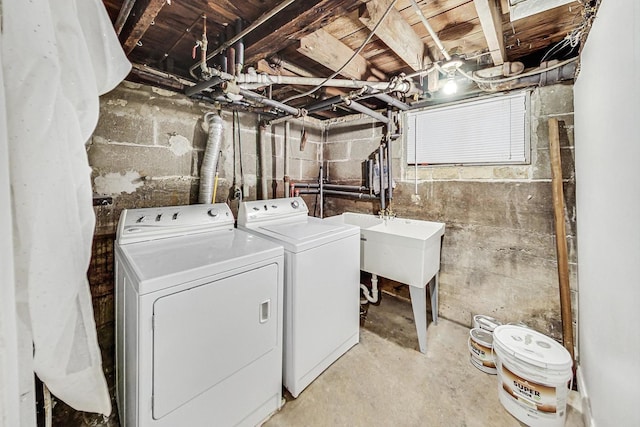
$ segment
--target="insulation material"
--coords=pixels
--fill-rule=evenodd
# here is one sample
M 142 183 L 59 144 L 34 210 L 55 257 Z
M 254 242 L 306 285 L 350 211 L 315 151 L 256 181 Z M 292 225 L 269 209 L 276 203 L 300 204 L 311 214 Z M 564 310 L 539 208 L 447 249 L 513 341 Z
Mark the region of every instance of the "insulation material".
M 130 65 L 123 53 L 103 5 L 99 0 L 2 0 L 3 21 L 1 46 L 5 93 L 12 201 L 16 295 L 27 294 L 34 349 L 34 370 L 55 396 L 79 410 L 109 414 L 111 410 L 110 398 L 102 369 L 89 288 L 86 276 L 95 221 L 92 205 L 91 174 L 84 144 L 89 138 L 97 122 L 99 110 L 98 95 L 111 90 L 128 74 Z

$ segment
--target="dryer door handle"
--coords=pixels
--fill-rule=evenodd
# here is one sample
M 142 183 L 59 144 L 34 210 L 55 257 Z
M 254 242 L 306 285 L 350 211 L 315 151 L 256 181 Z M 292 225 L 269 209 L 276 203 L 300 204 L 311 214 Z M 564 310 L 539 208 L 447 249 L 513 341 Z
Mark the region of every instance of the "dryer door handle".
M 269 299 L 260 304 L 259 309 L 259 318 L 260 323 L 265 323 L 269 320 L 270 316 L 270 306 L 271 300 Z

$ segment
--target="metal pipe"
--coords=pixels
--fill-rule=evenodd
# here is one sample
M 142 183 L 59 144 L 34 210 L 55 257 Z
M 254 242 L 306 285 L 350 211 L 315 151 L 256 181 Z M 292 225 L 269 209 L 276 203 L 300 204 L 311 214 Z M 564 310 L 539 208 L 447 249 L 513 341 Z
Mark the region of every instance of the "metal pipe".
M 369 86 L 376 90 L 383 91 L 391 90 L 397 92 L 408 93 L 412 93 L 417 90 L 414 83 L 409 80 L 400 80 L 394 83 L 386 82 L 377 82 L 343 79 L 331 79 L 327 80 L 319 77 L 308 77 L 256 74 L 248 74 L 244 73 L 236 77 L 236 84 L 255 83 L 259 83 L 265 85 L 289 85 L 314 86 L 323 83 L 324 86 L 358 89 Z
M 261 195 L 262 199 L 267 199 L 268 195 L 266 167 L 267 163 L 266 158 L 265 147 L 267 143 L 266 130 L 266 125 L 263 121 L 259 126 L 259 135 L 260 139 L 259 144 L 259 153 L 260 173 Z
M 338 196 L 343 196 L 366 200 L 374 200 L 378 198 L 377 196 L 364 193 L 351 192 L 332 190 L 324 190 L 324 194 L 326 195 L 333 196 L 331 195 Z
M 298 194 L 319 194 L 319 189 L 315 188 L 317 189 L 297 189 L 296 192 Z
M 296 0 L 285 0 L 273 9 L 267 12 L 262 15 L 248 27 L 227 41 L 223 43 L 213 51 L 207 55 L 206 59 L 209 60 L 231 46 L 271 18 L 295 1 Z M 194 71 L 200 64 L 195 64 L 189 69 L 189 73 L 195 78 Z
M 439 38 L 437 34 L 433 29 L 422 12 L 415 0 L 410 0 L 411 3 L 416 13 L 419 17 L 423 24 L 423 25 L 429 33 L 431 37 L 434 41 L 437 47 L 447 61 L 449 61 L 451 58 L 446 49 L 443 45 Z
M 289 183 L 289 156 L 290 134 L 290 121 L 285 121 L 284 132 L 284 179 L 283 177 L 284 185 L 284 190 L 285 198 L 290 196 L 289 192 L 290 188 Z
M 258 84 L 262 86 L 277 85 L 289 85 L 312 86 L 322 83 L 326 86 L 353 89 L 360 89 L 365 86 L 369 86 L 376 90 L 389 90 L 390 86 L 390 82 L 372 82 L 343 79 L 331 79 L 326 81 L 322 78 L 257 74 L 240 74 L 236 76 L 210 68 L 210 73 L 215 76 L 219 76 L 225 80 L 234 80 L 236 84 L 240 85 L 251 84 Z M 404 93 L 414 93 L 416 90 L 415 84 L 409 80 L 404 80 L 393 84 L 391 90 Z
M 301 110 L 295 108 L 271 99 L 265 97 L 249 90 L 239 88 L 239 94 L 251 99 L 272 107 L 277 108 L 287 113 L 295 116 L 299 116 L 302 114 Z
M 373 173 L 374 163 L 372 159 L 368 159 L 367 161 L 368 173 L 368 181 L 369 193 L 371 194 L 374 187 L 374 183 L 373 178 L 374 174 Z
M 217 76 L 207 80 L 199 82 L 193 86 L 187 87 L 184 92 L 186 96 L 192 96 L 203 91 L 203 90 L 208 89 L 219 84 L 223 82 L 223 79 Z
M 135 3 L 135 0 L 125 0 L 120 8 L 120 10 L 115 23 L 114 26 L 117 35 L 121 35 L 120 34 L 128 18 Z
M 343 96 L 337 95 L 332 97 L 309 104 L 305 108 L 309 113 L 317 111 L 324 110 L 330 108 L 335 105 L 343 102 Z
M 400 110 L 405 111 L 409 109 L 409 105 L 400 101 L 385 93 L 376 93 L 378 94 L 373 94 L 373 96 L 388 104 L 397 108 Z
M 339 184 L 328 184 L 324 183 L 322 188 L 334 190 L 355 191 L 369 191 L 369 188 L 364 186 L 345 185 Z M 295 185 L 300 188 L 309 188 L 316 189 L 321 186 L 317 183 L 301 183 L 297 182 Z
M 239 38 L 234 45 L 235 55 L 235 75 L 239 75 L 242 71 L 244 64 L 244 54 L 245 48 L 243 38 Z M 235 23 L 235 29 L 237 34 L 242 33 L 242 19 L 238 18 Z
M 349 108 L 353 110 L 369 116 L 383 123 L 388 123 L 388 118 L 383 115 L 375 111 L 368 108 L 363 105 L 351 100 L 346 100 L 345 103 Z
M 379 147 L 378 152 L 379 179 L 380 187 L 379 196 L 380 194 L 381 211 L 384 211 L 386 207 L 385 200 L 384 177 L 384 151 L 382 143 Z
M 319 170 L 319 188 L 320 202 L 321 200 L 320 207 L 320 218 L 323 218 L 323 206 L 324 194 L 332 190 L 325 190 L 323 186 L 324 185 L 323 180 L 324 182 L 324 172 L 323 165 L 321 162 Z
M 389 108 L 387 111 L 387 117 L 389 121 L 386 127 L 386 134 L 387 172 L 387 183 L 388 187 L 387 192 L 389 203 L 393 198 L 393 188 L 392 184 L 393 180 L 392 175 L 392 156 L 391 133 L 391 127 L 393 124 L 392 117 L 392 113 Z

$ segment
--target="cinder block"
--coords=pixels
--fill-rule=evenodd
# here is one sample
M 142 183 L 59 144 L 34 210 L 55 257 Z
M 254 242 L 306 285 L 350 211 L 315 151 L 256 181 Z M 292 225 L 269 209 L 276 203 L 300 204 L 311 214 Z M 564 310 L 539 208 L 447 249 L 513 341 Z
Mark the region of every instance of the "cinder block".
M 530 171 L 530 166 L 499 166 L 493 167 L 493 176 L 498 179 L 528 179 Z
M 459 175 L 461 179 L 475 179 L 484 180 L 493 178 L 493 168 L 490 166 L 464 166 L 459 168 L 458 169 Z
M 458 167 L 452 166 L 444 166 L 442 167 L 435 167 L 431 168 L 432 179 L 436 180 L 451 179 L 459 179 L 459 172 Z

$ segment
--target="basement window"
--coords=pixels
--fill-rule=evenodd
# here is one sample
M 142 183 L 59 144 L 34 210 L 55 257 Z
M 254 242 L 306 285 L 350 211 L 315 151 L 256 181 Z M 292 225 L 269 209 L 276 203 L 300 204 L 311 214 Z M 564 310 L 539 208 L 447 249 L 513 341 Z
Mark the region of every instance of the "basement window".
M 507 164 L 524 164 L 529 162 L 530 158 L 529 148 L 528 115 L 529 96 L 527 91 L 515 94 L 494 97 L 441 107 L 433 107 L 425 110 L 406 113 L 406 122 L 407 164 L 414 165 Z

